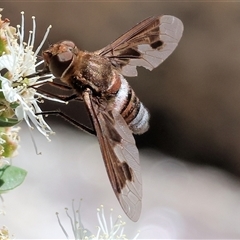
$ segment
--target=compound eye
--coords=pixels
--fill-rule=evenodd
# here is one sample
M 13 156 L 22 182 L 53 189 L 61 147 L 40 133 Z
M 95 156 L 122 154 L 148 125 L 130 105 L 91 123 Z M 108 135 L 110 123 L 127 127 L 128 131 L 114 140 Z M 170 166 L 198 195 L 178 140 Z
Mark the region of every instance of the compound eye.
M 63 52 L 56 55 L 52 55 L 52 54 L 46 51 L 47 52 L 43 52 L 43 57 L 53 75 L 56 77 L 61 77 L 63 73 L 70 65 L 73 60 L 73 53 L 68 51 L 67 52 Z
M 59 54 L 52 57 L 50 62 L 49 67 L 52 73 L 55 77 L 61 77 L 64 71 L 69 67 L 73 60 L 73 56 L 72 52 L 65 52 L 60 54 Z
M 66 51 L 68 52 L 59 53 L 61 54 L 56 55 L 58 59 L 59 62 L 68 62 L 72 60 L 73 56 L 72 52 Z
M 64 72 L 71 64 L 78 52 L 78 50 L 74 43 L 71 41 L 66 40 L 66 41 L 59 42 L 53 45 L 47 50 L 43 52 L 43 57 L 46 64 L 49 68 L 52 73 L 55 77 L 61 77 Z

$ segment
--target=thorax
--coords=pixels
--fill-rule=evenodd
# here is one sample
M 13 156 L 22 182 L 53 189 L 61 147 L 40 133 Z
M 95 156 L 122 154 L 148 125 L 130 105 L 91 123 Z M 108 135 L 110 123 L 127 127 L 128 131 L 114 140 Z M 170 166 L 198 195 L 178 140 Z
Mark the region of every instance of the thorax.
M 87 52 L 80 52 L 76 57 L 75 55 L 71 64 L 61 77 L 61 80 L 66 83 L 73 87 L 77 92 L 81 94 L 84 89 L 89 88 L 97 95 L 104 97 L 105 95 L 106 97 L 110 96 L 120 88 L 121 82 L 119 74 L 116 69 L 112 66 L 111 62 L 106 58 L 96 54 Z

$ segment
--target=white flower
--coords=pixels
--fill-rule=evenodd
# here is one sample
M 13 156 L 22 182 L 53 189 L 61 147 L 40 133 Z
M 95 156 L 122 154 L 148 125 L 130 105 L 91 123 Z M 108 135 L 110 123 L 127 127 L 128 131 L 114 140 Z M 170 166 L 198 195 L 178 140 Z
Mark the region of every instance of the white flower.
M 87 239 L 96 240 L 113 240 L 118 239 L 127 240 L 126 236 L 124 233 L 124 228 L 126 224 L 122 219 L 120 214 L 115 222 L 113 222 L 112 214 L 113 210 L 111 208 L 111 212 L 109 217 L 109 221 L 107 221 L 105 217 L 103 205 L 99 206 L 101 207 L 97 209 L 97 217 L 99 225 L 97 228 L 98 229 L 96 235 L 93 235 L 89 230 L 85 229 L 82 223 L 80 213 L 80 204 L 78 209 L 76 211 L 74 206 L 74 202 L 73 200 L 72 205 L 73 218 L 69 215 L 67 207 L 66 209 L 66 213 L 70 220 L 75 240 L 83 240 Z M 57 216 L 59 224 L 67 239 L 69 239 L 69 236 L 64 228 L 61 223 L 57 212 Z M 136 240 L 139 234 L 139 232 L 134 238 L 131 239 Z
M 42 111 L 38 105 L 39 99 L 46 97 L 36 92 L 36 90 L 30 87 L 35 84 L 40 79 L 37 77 L 27 78 L 27 76 L 36 72 L 36 68 L 38 65 L 43 63 L 43 61 L 36 63 L 37 59 L 37 55 L 45 41 L 50 30 L 51 26 L 49 26 L 45 34 L 41 43 L 35 52 L 33 51 L 36 31 L 36 26 L 35 17 L 32 17 L 33 23 L 33 29 L 29 33 L 27 42 L 25 42 L 24 29 L 24 14 L 22 11 L 22 21 L 21 26 L 17 26 L 17 30 L 10 26 L 9 25 L 9 19 L 1 20 L 1 14 L 0 17 L 0 39 L 1 43 L 5 43 L 4 49 L 0 49 L 0 78 L 1 88 L 0 90 L 3 94 L 6 101 L 11 104 L 15 104 L 14 112 L 18 121 L 25 120 L 29 127 L 33 128 L 32 124 L 45 136 L 49 139 L 49 134 L 54 133 L 50 127 L 45 121 L 42 115 L 36 115 L 36 113 L 40 113 Z M 49 74 L 49 78 L 42 81 L 42 82 L 51 81 L 52 75 Z

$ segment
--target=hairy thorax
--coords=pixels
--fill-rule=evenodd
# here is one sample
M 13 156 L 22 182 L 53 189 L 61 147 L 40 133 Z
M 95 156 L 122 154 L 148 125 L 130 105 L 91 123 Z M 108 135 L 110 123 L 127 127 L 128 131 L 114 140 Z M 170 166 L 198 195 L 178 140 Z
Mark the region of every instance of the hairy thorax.
M 120 86 L 120 80 L 119 75 L 112 65 L 109 59 L 103 57 L 93 53 L 82 52 L 75 56 L 74 57 L 73 62 L 61 77 L 61 80 L 66 83 L 73 87 L 77 92 L 81 94 L 84 89 L 89 88 L 96 94 L 100 96 L 115 94 L 113 92 L 117 92 Z

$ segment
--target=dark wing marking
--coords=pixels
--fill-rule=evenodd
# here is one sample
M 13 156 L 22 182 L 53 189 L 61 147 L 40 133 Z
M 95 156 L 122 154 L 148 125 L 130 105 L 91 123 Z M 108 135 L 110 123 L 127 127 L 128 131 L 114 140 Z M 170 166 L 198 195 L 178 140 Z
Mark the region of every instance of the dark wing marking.
M 137 221 L 139 218 L 141 210 L 142 188 L 141 176 L 138 150 L 135 144 L 135 141 L 132 134 L 122 116 L 115 112 L 114 110 L 110 112 L 101 111 L 99 108 L 99 103 L 95 102 L 96 100 L 91 95 L 90 89 L 84 92 L 83 97 L 86 104 L 96 131 L 108 176 L 115 194 L 119 201 L 124 211 L 132 221 Z
M 100 55 L 108 57 L 111 60 L 112 64 L 119 68 L 122 74 L 126 76 L 137 76 L 137 66 L 142 66 L 147 69 L 151 70 L 155 68 L 163 62 L 174 50 L 178 44 L 182 36 L 183 30 L 183 25 L 181 21 L 177 17 L 166 15 L 158 17 L 150 17 L 146 19 L 139 23 L 112 43 L 100 50 L 95 52 Z

